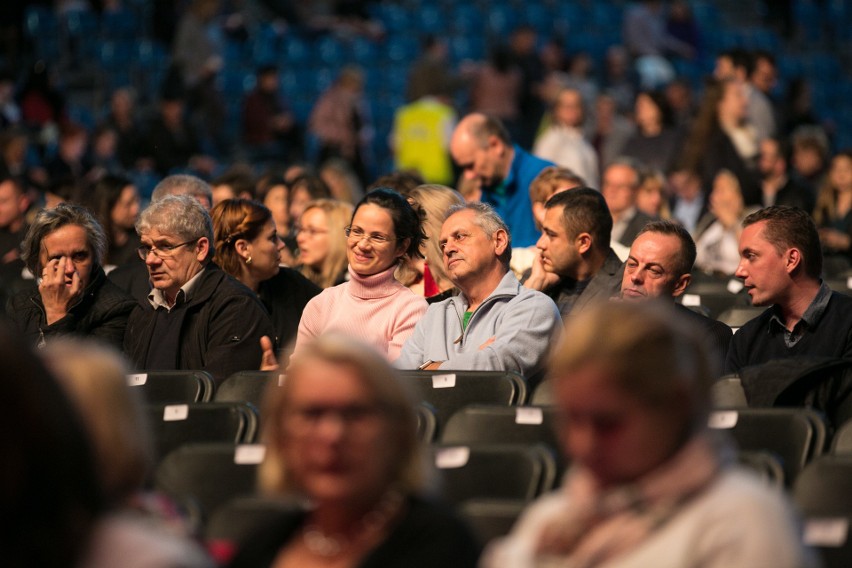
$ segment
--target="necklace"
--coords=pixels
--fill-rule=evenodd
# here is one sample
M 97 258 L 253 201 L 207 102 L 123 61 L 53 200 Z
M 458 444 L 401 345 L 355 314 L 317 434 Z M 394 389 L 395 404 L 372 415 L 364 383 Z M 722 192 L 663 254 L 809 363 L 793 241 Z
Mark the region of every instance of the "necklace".
M 403 495 L 397 489 L 391 489 L 385 493 L 375 506 L 362 517 L 357 523 L 349 538 L 341 534 L 326 534 L 314 523 L 307 523 L 302 532 L 302 538 L 303 542 L 310 552 L 325 558 L 332 558 L 338 556 L 351 547 L 353 543 L 378 534 L 385 529 L 391 520 L 399 511 L 403 502 Z

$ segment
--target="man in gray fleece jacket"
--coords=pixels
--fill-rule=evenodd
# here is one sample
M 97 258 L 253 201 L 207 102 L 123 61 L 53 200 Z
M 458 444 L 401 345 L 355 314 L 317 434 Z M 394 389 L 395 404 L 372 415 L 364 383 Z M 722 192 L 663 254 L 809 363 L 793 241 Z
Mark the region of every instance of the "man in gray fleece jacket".
M 514 370 L 529 379 L 541 374 L 551 343 L 561 331 L 561 318 L 555 303 L 544 294 L 523 287 L 509 268 L 511 253 L 511 238 L 506 224 L 490 206 L 480 203 L 469 203 L 452 208 L 442 227 L 440 240 L 446 272 L 461 293 L 445 301 L 431 305 L 405 344 L 395 364 L 400 369 L 495 370 Z

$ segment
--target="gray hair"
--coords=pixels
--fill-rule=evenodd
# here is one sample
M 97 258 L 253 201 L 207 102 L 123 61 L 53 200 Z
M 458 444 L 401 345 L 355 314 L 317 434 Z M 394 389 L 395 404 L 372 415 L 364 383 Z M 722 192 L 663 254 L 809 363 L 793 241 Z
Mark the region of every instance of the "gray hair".
M 204 195 L 212 204 L 212 190 L 209 184 L 201 179 L 195 176 L 184 174 L 174 174 L 166 177 L 157 184 L 152 192 L 151 201 L 155 202 L 171 195 L 188 195 L 193 196 Z
M 203 237 L 208 239 L 210 248 L 209 257 L 214 255 L 213 227 L 211 218 L 207 211 L 196 199 L 189 195 L 170 195 L 154 202 L 142 212 L 136 226 L 137 233 L 141 234 L 155 228 L 160 232 L 177 236 L 185 240 L 197 239 Z
M 500 257 L 501 262 L 508 268 L 510 262 L 512 253 L 511 240 L 511 233 L 507 225 L 493 207 L 485 203 L 479 202 L 469 202 L 450 207 L 445 218 L 446 219 L 456 213 L 467 210 L 475 212 L 474 223 L 481 228 L 490 240 L 499 229 L 505 231 L 507 235 L 507 246 L 504 252 Z
M 40 255 L 42 240 L 51 233 L 66 225 L 75 225 L 85 229 L 87 242 L 96 265 L 102 266 L 105 257 L 107 246 L 107 240 L 104 230 L 90 211 L 81 205 L 69 203 L 61 203 L 54 208 L 41 210 L 36 216 L 29 228 L 22 244 L 22 258 L 26 266 L 33 274 L 37 275 L 41 272 Z

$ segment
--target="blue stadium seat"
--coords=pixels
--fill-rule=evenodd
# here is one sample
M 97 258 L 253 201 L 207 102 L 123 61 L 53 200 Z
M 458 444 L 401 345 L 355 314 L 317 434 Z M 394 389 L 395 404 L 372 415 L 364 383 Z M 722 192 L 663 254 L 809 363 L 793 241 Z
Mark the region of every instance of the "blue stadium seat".
M 101 16 L 101 34 L 104 39 L 111 39 L 116 40 L 137 37 L 140 33 L 139 19 L 137 18 L 136 14 L 129 10 L 108 11 Z

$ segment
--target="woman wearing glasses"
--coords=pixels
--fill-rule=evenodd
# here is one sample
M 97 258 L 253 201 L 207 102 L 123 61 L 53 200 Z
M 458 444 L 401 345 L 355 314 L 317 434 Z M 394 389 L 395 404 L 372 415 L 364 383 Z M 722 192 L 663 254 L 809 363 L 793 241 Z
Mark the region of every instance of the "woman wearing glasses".
M 379 353 L 348 338 L 331 334 L 302 345 L 297 359 L 293 358 L 284 387 L 269 390 L 263 406 L 263 438 L 268 451 L 259 472 L 260 485 L 268 492 L 301 498 L 311 506 L 266 522 L 260 530 L 245 541 L 229 568 L 333 566 L 352 567 L 462 568 L 475 566 L 479 550 L 468 528 L 445 507 L 423 497 L 428 488 L 428 475 L 417 438 L 413 399 Z
M 348 277 L 348 265 L 345 229 L 352 215 L 353 207 L 350 203 L 329 199 L 318 199 L 308 203 L 296 226 L 296 241 L 298 245 L 300 268 L 301 273 L 319 287 L 325 289 L 345 282 Z
M 426 301 L 412 292 L 395 279 L 394 272 L 398 264 L 405 259 L 420 255 L 419 248 L 424 238 L 419 217 L 405 198 L 390 189 L 380 188 L 366 195 L 357 205 L 349 225 L 345 232 L 350 281 L 327 289 L 308 303 L 302 315 L 295 350 L 296 354 L 306 342 L 328 331 L 335 331 L 358 337 L 374 346 L 391 360 L 397 359 L 404 342 L 413 332 L 416 323 L 426 310 Z
M 211 212 L 214 229 L 215 254 L 214 262 L 226 272 L 244 284 L 260 297 L 270 314 L 280 346 L 288 346 L 295 338 L 302 312 L 308 301 L 319 293 L 320 289 L 295 270 L 279 266 L 279 253 L 284 245 L 277 232 L 277 228 L 269 209 L 257 202 L 244 199 L 228 199 L 217 204 Z

